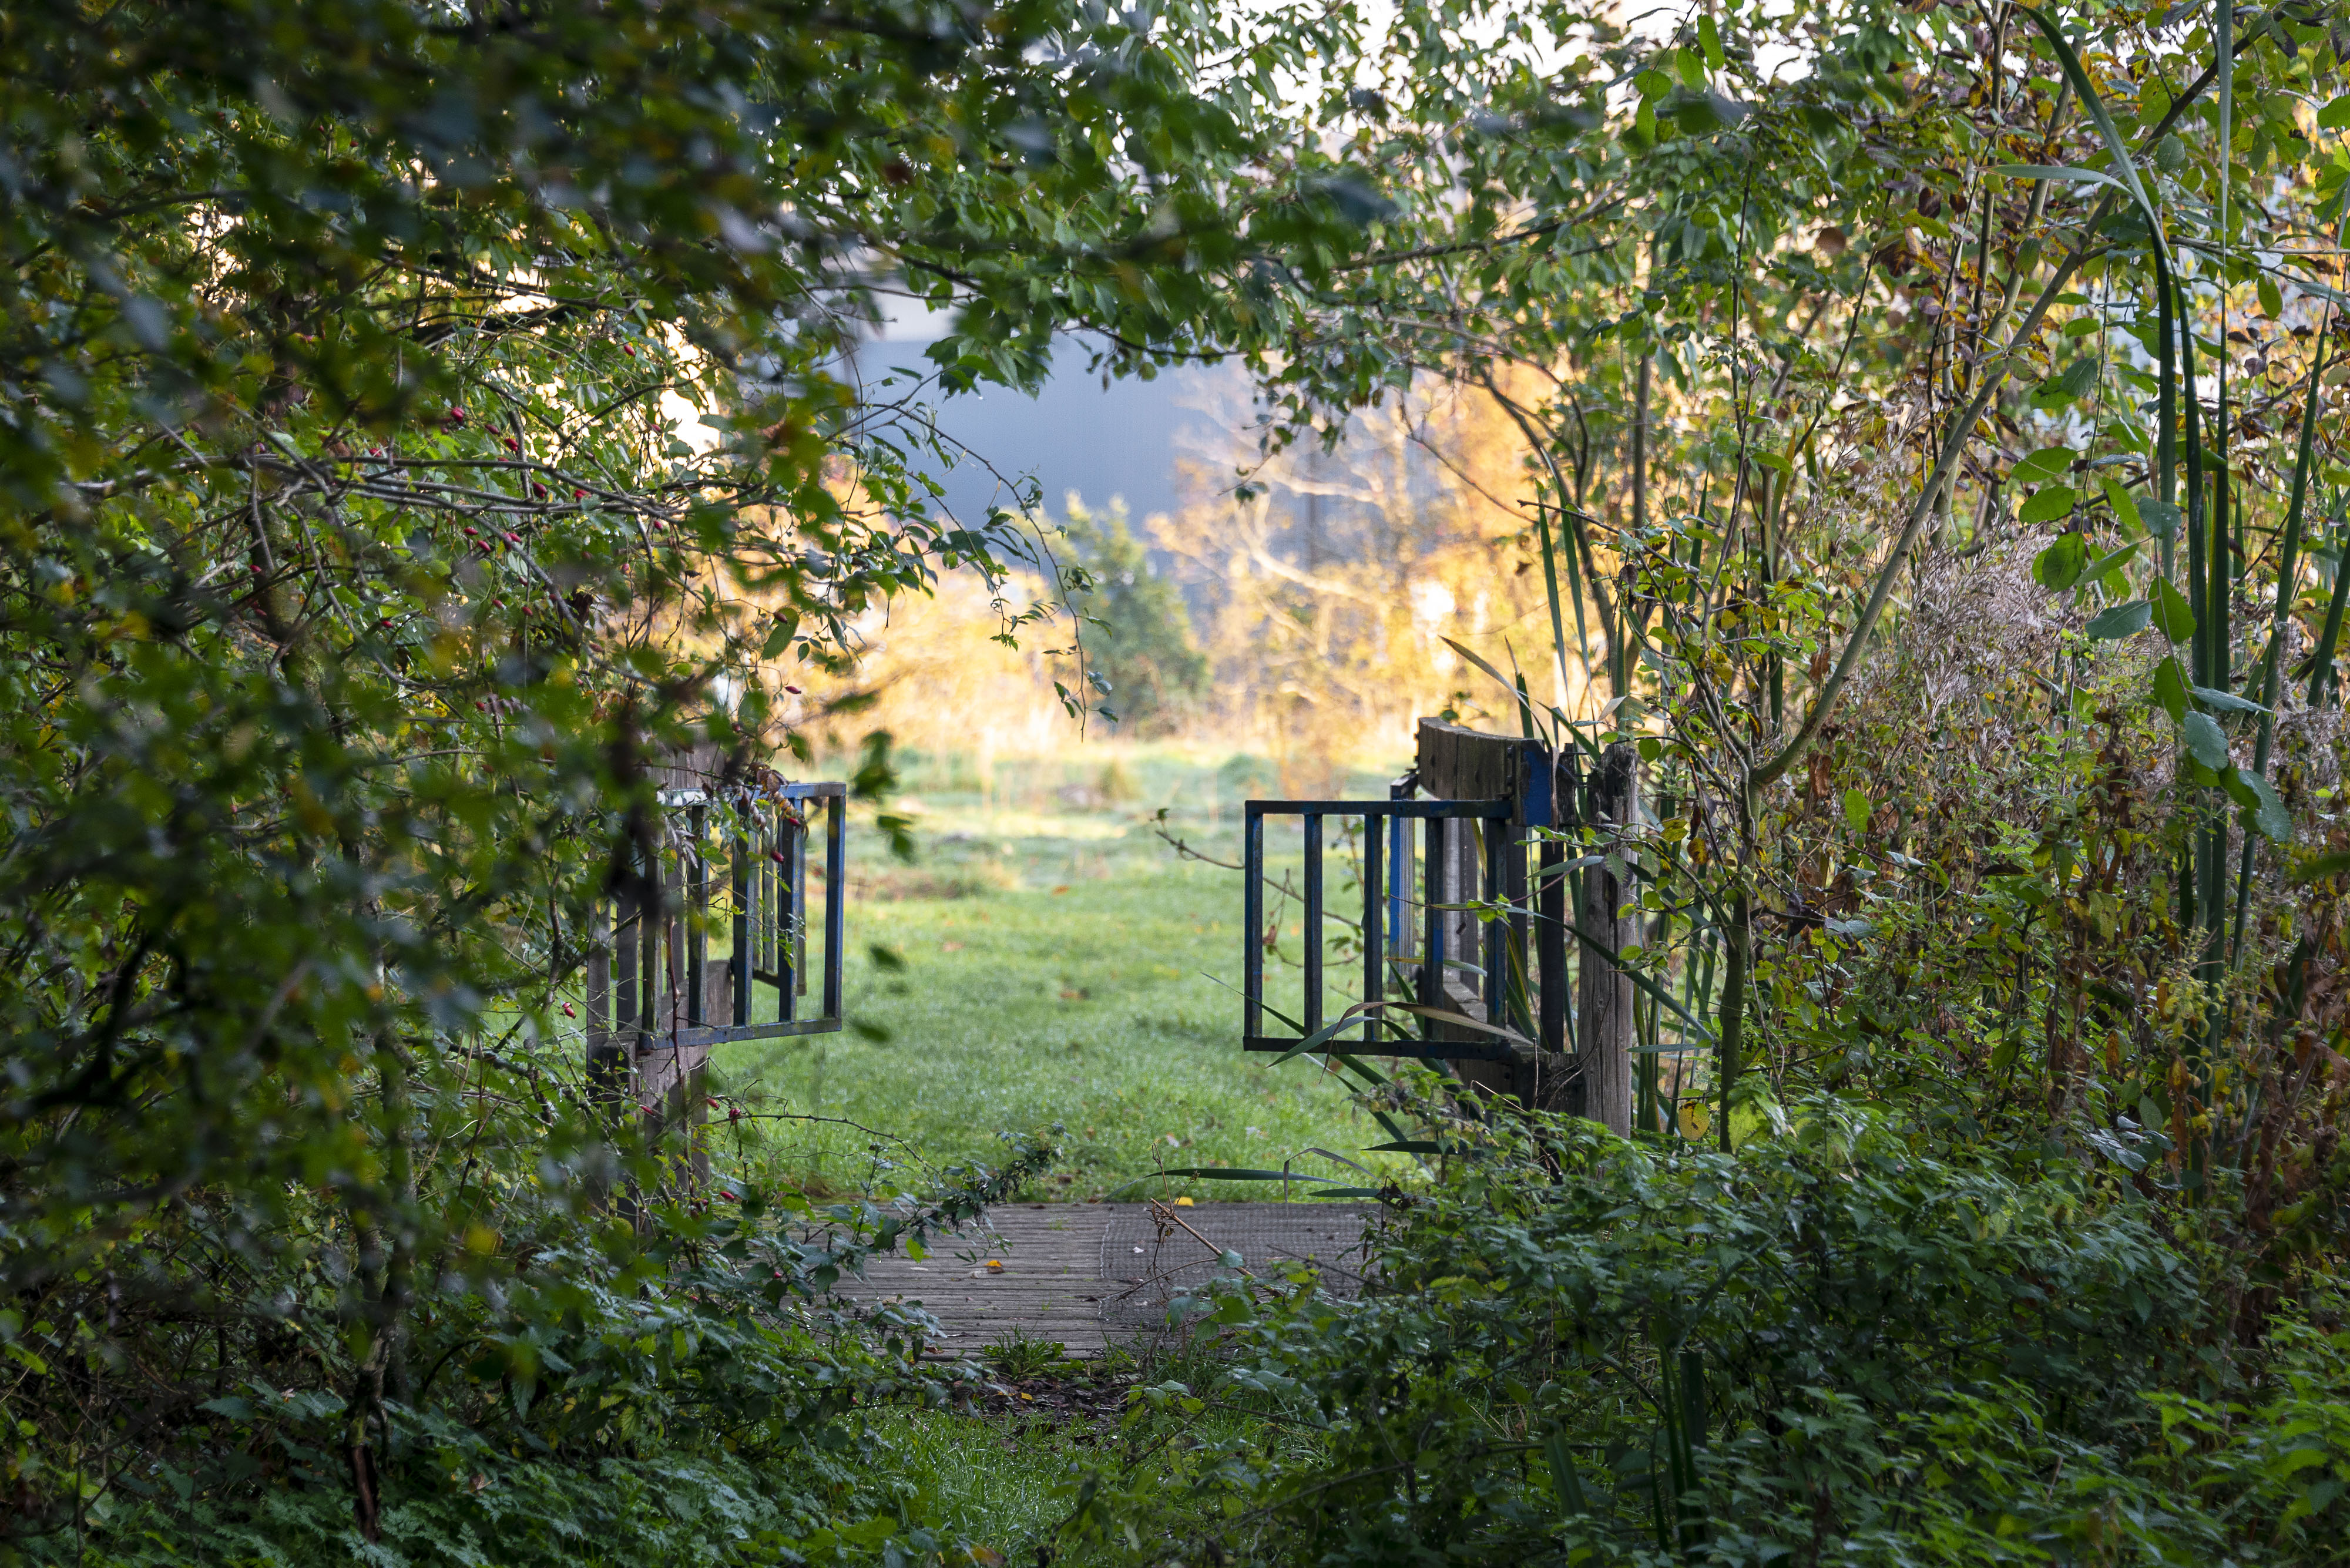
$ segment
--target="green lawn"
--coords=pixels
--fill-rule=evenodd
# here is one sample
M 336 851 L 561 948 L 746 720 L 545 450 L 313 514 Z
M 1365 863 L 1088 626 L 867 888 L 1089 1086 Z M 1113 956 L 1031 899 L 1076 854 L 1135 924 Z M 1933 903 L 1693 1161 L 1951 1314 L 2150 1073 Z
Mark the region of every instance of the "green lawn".
M 857 1127 L 817 1122 L 745 1119 L 721 1132 L 751 1161 L 847 1189 L 920 1185 L 920 1166 L 993 1157 L 999 1132 L 1061 1127 L 1062 1162 L 1045 1187 L 1055 1198 L 1097 1199 L 1165 1167 L 1232 1166 L 1359 1179 L 1311 1147 L 1351 1156 L 1383 1136 L 1316 1065 L 1301 1058 L 1277 1067 L 1239 1050 L 1240 877 L 1178 856 L 1151 833 L 1156 809 L 1168 805 L 1171 827 L 1218 859 L 1238 860 L 1237 801 L 1272 789 L 1263 763 L 1120 748 L 1112 760 L 1004 764 L 984 782 L 959 759 L 910 768 L 908 787 L 922 853 L 910 867 L 888 862 L 874 834 L 854 831 L 846 992 L 853 1033 L 721 1048 L 715 1063 L 719 1088 L 754 1112 L 836 1117 L 905 1141 L 880 1143 Z M 1277 1187 L 1170 1179 L 1135 1192 L 1269 1199 Z M 1367 774 L 1355 788 L 1385 790 Z

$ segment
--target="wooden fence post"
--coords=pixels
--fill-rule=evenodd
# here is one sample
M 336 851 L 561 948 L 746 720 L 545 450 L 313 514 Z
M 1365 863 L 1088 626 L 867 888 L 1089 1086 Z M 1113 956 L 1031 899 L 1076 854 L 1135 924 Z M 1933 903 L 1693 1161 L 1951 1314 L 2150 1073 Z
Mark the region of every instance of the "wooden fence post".
M 1445 957 L 1461 967 L 1436 975 L 1427 997 L 1452 1010 L 1509 1028 L 1530 1022 L 1512 1016 L 1508 996 L 1482 976 L 1491 942 L 1515 953 L 1513 969 L 1525 975 L 1526 921 L 1521 917 L 1490 926 L 1467 911 L 1449 908 L 1485 897 L 1489 856 L 1505 867 L 1491 894 L 1522 906 L 1526 895 L 1523 870 L 1503 844 L 1524 838 L 1526 797 L 1532 775 L 1547 756 L 1535 742 L 1517 737 L 1488 735 L 1438 720 L 1422 718 L 1417 727 L 1417 771 L 1420 789 L 1434 798 L 1463 801 L 1510 798 L 1514 804 L 1510 818 L 1430 820 L 1426 825 L 1431 875 L 1428 889 L 1431 930 L 1440 929 Z M 1455 1025 L 1434 1024 L 1433 1035 L 1480 1046 L 1479 1056 L 1452 1059 L 1451 1065 L 1461 1081 L 1492 1093 L 1526 1097 L 1536 1069 L 1529 1063 L 1483 1059 L 1496 1042 L 1493 1035 Z
M 1588 942 L 1581 942 L 1577 1041 L 1581 1055 L 1582 1114 L 1621 1135 L 1630 1132 L 1633 1097 L 1634 987 L 1613 961 Z M 1622 857 L 1625 833 L 1637 818 L 1638 756 L 1630 742 L 1610 744 L 1589 780 L 1587 806 L 1583 818 L 1599 833 L 1593 853 Z M 1617 952 L 1638 941 L 1638 918 L 1624 919 L 1620 912 L 1632 893 L 1632 882 L 1603 864 L 1586 870 L 1577 923 L 1586 934 Z

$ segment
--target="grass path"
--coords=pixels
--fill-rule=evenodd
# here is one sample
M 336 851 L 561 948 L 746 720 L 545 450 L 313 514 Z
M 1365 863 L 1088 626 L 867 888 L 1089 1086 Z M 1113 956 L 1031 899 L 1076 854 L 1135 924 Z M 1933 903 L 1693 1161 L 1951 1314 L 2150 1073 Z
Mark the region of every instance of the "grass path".
M 866 866 L 853 888 L 846 982 L 852 1033 L 721 1048 L 718 1085 L 754 1114 L 784 1112 L 842 1118 L 907 1140 L 880 1146 L 853 1127 L 787 1121 L 739 1122 L 731 1131 L 746 1155 L 846 1189 L 920 1183 L 910 1155 L 933 1164 L 993 1157 L 999 1133 L 1062 1126 L 1063 1161 L 1040 1195 L 1086 1200 L 1165 1167 L 1219 1166 L 1276 1169 L 1292 1158 L 1299 1174 L 1359 1179 L 1311 1147 L 1350 1156 L 1384 1137 L 1317 1066 L 1302 1059 L 1277 1067 L 1239 1050 L 1240 880 L 1232 872 L 1179 859 L 1149 832 L 1150 796 L 1116 807 L 994 809 L 974 797 L 920 800 L 925 853 L 913 868 Z M 1172 1179 L 1136 1191 L 1228 1198 L 1273 1198 L 1277 1186 Z M 1238 835 L 1194 805 L 1193 840 L 1232 857 Z M 1160 799 L 1199 799 L 1197 781 L 1170 767 L 1152 782 Z

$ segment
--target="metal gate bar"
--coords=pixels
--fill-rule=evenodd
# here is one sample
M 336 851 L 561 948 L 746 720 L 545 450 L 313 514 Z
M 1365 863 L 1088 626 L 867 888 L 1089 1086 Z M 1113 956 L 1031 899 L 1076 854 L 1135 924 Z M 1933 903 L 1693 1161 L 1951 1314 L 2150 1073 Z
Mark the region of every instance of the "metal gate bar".
M 715 826 L 723 844 L 733 950 L 721 1018 L 710 1018 L 708 936 L 713 898 L 712 809 L 721 800 L 702 791 L 664 791 L 663 803 L 683 827 L 682 840 L 663 847 L 645 881 L 660 888 L 665 916 L 654 921 L 624 915 L 608 927 L 609 964 L 591 960 L 587 998 L 591 1029 L 640 1050 L 691 1047 L 840 1031 L 845 932 L 846 785 L 838 781 L 778 784 L 730 802 Z M 821 1013 L 800 1017 L 797 998 L 807 991 L 807 845 L 820 805 L 825 847 Z M 757 985 L 773 986 L 778 1002 L 775 1022 L 752 1023 Z
M 1494 823 L 1482 833 L 1482 894 L 1490 902 L 1504 887 L 1504 857 L 1524 850 L 1504 829 L 1514 805 L 1504 796 L 1494 800 L 1252 801 L 1245 803 L 1243 917 L 1247 933 L 1243 976 L 1243 1046 L 1251 1051 L 1284 1051 L 1319 1031 L 1324 1023 L 1323 928 L 1326 919 L 1322 837 L 1327 817 L 1359 818 L 1364 822 L 1363 1001 L 1384 1001 L 1387 962 L 1404 959 L 1409 929 L 1404 917 L 1410 896 L 1412 822 L 1427 823 L 1422 861 L 1424 929 L 1416 998 L 1425 1005 L 1452 1010 L 1442 981 L 1449 961 L 1445 905 L 1466 902 L 1469 889 L 1448 895 L 1445 870 L 1456 825 Z M 1266 816 L 1301 816 L 1305 832 L 1303 1033 L 1286 1036 L 1264 1033 L 1264 822 Z M 1358 1037 L 1348 1040 L 1384 1055 L 1507 1060 L 1512 1051 L 1499 1041 L 1445 1041 L 1397 1038 L 1367 1018 Z M 1489 1015 L 1499 1017 L 1507 1004 L 1510 924 L 1489 921 L 1480 967 Z

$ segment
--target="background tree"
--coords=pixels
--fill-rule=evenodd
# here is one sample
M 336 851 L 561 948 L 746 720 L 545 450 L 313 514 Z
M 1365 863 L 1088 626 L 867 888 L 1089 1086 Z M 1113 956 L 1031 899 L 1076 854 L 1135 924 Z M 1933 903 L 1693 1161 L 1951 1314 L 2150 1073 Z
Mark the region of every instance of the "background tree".
M 1059 529 L 1069 547 L 1062 576 L 1085 623 L 1079 638 L 1088 677 L 1099 677 L 1107 689 L 1107 708 L 1126 734 L 1142 736 L 1172 732 L 1207 695 L 1208 661 L 1193 639 L 1189 613 L 1180 588 L 1154 570 L 1144 545 L 1132 535 L 1121 504 L 1099 514 L 1087 510 L 1072 496 Z

